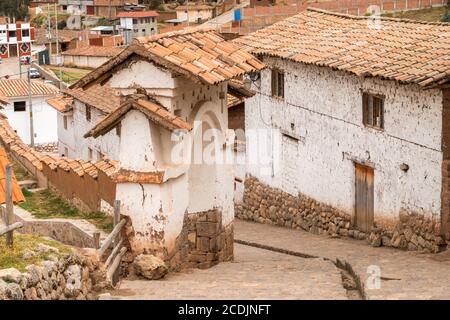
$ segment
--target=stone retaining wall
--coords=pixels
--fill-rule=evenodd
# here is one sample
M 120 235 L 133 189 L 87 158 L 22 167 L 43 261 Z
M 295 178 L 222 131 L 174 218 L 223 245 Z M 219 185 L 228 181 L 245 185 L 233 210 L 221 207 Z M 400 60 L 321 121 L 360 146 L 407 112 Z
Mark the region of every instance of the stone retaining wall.
M 170 270 L 177 271 L 184 267 L 189 267 L 205 269 L 224 261 L 229 261 L 233 259 L 233 246 L 234 236 L 232 223 L 226 226 L 222 226 L 222 215 L 220 211 L 216 209 L 193 214 L 186 214 L 182 231 L 177 239 L 176 248 L 170 257 L 168 257 L 167 262 Z
M 95 299 L 97 294 L 108 286 L 105 274 L 98 261 L 89 257 L 74 253 L 58 260 L 52 261 L 44 261 L 41 266 L 31 265 L 27 267 L 27 272 L 21 273 L 14 269 L 3 270 L 8 272 L 8 276 L 4 276 L 0 281 L 0 300 L 78 300 Z
M 95 246 L 94 232 L 100 232 L 102 239 L 106 238 L 106 234 L 102 231 L 97 230 L 95 226 L 88 222 L 83 220 L 76 220 L 59 218 L 47 219 L 40 219 L 36 218 L 29 212 L 19 207 L 14 207 L 14 222 L 22 222 L 24 226 L 16 231 L 20 233 L 37 235 L 50 237 L 62 243 L 79 248 L 94 248 Z M 5 205 L 1 205 L 0 214 L 0 219 L 6 220 L 5 219 L 6 210 L 3 209 Z
M 293 196 L 281 190 L 267 186 L 253 177 L 248 177 L 245 181 L 245 188 L 243 202 L 235 205 L 235 216 L 241 219 L 298 229 L 318 234 L 325 234 L 335 237 L 344 236 L 366 241 L 373 246 L 389 246 L 402 249 L 434 252 L 438 252 L 447 245 L 439 234 L 440 226 L 439 222 L 405 211 L 400 213 L 398 221 L 375 221 L 375 226 L 369 234 L 353 229 L 352 215 L 317 201 L 304 195 Z

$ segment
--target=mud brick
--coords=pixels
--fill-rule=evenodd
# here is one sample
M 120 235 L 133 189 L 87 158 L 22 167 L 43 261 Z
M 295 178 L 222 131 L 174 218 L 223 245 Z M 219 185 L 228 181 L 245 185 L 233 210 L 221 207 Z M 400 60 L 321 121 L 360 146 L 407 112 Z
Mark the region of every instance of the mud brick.
M 207 212 L 207 221 L 212 222 L 220 222 L 221 220 L 221 213 L 217 211 L 211 211 Z
M 206 253 L 202 254 L 189 254 L 188 256 L 188 260 L 192 262 L 199 262 L 197 263 L 205 262 L 206 260 Z
M 219 225 L 219 223 L 211 222 L 197 222 L 197 236 L 201 236 L 212 237 L 216 235 L 219 231 L 220 230 Z
M 214 253 L 207 253 L 206 256 L 206 261 L 212 261 L 217 260 L 216 258 L 216 254 Z
M 196 237 L 197 239 L 196 232 L 191 232 L 188 234 L 188 238 L 189 244 L 193 246 L 194 248 L 196 244 Z
M 213 238 L 211 238 L 209 242 L 209 251 L 212 252 L 217 252 L 218 248 L 217 244 L 218 240 L 217 242 L 217 237 Z
M 210 238 L 206 237 L 197 237 L 197 244 L 196 246 L 197 250 L 201 251 L 208 252 L 210 247 Z

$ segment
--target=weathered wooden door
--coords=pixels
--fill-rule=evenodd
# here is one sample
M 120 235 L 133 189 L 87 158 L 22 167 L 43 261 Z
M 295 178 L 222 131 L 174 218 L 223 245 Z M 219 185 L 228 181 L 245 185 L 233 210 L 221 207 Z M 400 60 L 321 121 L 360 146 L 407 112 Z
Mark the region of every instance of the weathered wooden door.
M 355 225 L 357 229 L 361 231 L 366 232 L 370 231 L 373 225 L 374 217 L 374 189 L 373 185 L 374 177 L 374 171 L 372 168 L 359 164 L 355 164 L 356 197 L 355 212 Z

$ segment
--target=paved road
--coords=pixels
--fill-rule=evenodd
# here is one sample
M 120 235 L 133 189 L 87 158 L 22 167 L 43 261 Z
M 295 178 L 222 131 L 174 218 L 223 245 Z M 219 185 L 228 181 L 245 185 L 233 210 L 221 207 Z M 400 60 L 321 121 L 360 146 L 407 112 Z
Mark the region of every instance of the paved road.
M 2 59 L 2 63 L 0 65 L 0 79 L 4 79 L 4 76 L 9 75 L 11 79 L 18 78 L 16 79 L 20 78 L 18 58 L 16 57 L 14 58 Z M 26 71 L 28 67 L 29 66 L 22 66 L 22 76 L 25 80 L 26 76 Z
M 202 24 L 201 27 L 208 27 L 217 28 L 226 23 L 233 21 L 234 17 L 234 10 L 239 8 L 243 8 L 248 6 L 250 2 L 247 0 L 248 1 L 243 1 L 238 5 L 233 8 L 233 9 L 226 12 Z
M 332 239 L 326 236 L 313 234 L 303 231 L 235 220 L 235 239 L 243 240 L 260 244 L 272 246 L 315 256 L 324 257 L 333 260 L 337 258 L 345 260 L 351 264 L 353 268 L 361 277 L 366 287 L 365 291 L 368 299 L 450 299 L 450 252 L 448 251 L 438 254 L 423 254 L 415 252 L 408 252 L 390 248 L 382 247 L 375 248 L 367 245 L 364 241 L 349 239 Z M 378 270 L 381 271 L 378 278 L 372 273 Z M 377 279 L 381 280 L 380 287 L 376 289 Z
M 207 270 L 192 270 L 169 274 L 164 280 L 152 281 L 139 280 L 131 281 L 126 280 L 121 283 L 120 289 L 112 293 L 112 297 L 105 299 L 228 299 L 347 299 L 346 292 L 342 285 L 340 271 L 329 261 L 322 259 L 305 259 L 247 246 L 235 244 L 235 262 L 222 263 Z
M 224 263 L 207 270 L 191 270 L 169 275 L 166 280 L 154 281 L 123 281 L 119 290 L 115 291 L 112 298 L 125 299 L 346 299 L 346 293 L 342 286 L 342 279 L 339 271 L 332 262 L 337 258 L 347 261 L 362 279 L 367 299 L 450 299 L 450 252 L 438 254 L 422 254 L 415 252 L 409 252 L 388 248 L 375 248 L 368 246 L 365 242 L 351 239 L 335 239 L 302 231 L 243 221 L 235 219 L 235 239 L 259 245 L 292 251 L 317 258 L 303 258 L 235 243 L 235 261 L 231 263 Z

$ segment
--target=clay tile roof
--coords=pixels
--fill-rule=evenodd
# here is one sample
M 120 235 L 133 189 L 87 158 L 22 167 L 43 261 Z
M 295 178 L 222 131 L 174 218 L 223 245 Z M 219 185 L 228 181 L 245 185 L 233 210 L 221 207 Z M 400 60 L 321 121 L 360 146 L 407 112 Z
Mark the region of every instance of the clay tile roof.
M 227 107 L 230 108 L 238 105 L 243 102 L 244 102 L 244 99 L 236 97 L 230 94 L 227 94 Z
M 73 98 L 64 96 L 57 96 L 59 97 L 52 98 L 47 100 L 47 103 L 58 111 L 62 113 L 67 112 L 72 110 L 73 106 Z
M 113 57 L 115 56 L 124 50 L 124 48 L 116 47 L 110 46 L 112 47 L 92 46 L 87 46 L 85 47 L 81 47 L 68 50 L 62 53 L 62 55 L 82 56 L 103 57 Z
M 11 97 L 28 96 L 28 80 L 22 79 L 8 79 L 6 80 L 0 80 L 0 96 Z M 59 89 L 55 86 L 38 81 L 32 80 L 32 95 L 44 96 L 53 95 L 58 93 Z
M 317 9 L 308 10 L 246 36 L 232 40 L 251 53 L 279 57 L 302 63 L 328 67 L 349 72 L 362 76 L 374 76 L 406 83 L 416 83 L 423 87 L 442 84 L 449 81 L 450 77 L 450 23 L 434 23 L 386 18 L 382 18 L 378 21 L 372 21 L 370 17 L 360 17 L 329 12 Z
M 9 99 L 7 97 L 0 95 L 0 105 L 3 104 L 3 105 L 7 105 L 9 103 Z
M 190 10 L 188 11 L 206 10 L 212 10 L 216 7 L 214 6 L 213 6 L 205 4 L 189 4 L 188 6 L 184 5 L 181 5 L 176 8 L 177 11 L 185 11 L 188 9 Z
M 119 92 L 111 87 L 107 84 L 104 85 L 96 84 L 84 90 L 81 88 L 72 89 L 68 89 L 65 93 L 70 96 L 90 106 L 98 109 L 106 114 L 108 114 L 117 109 L 120 105 L 120 101 Z
M 104 64 L 75 83 L 72 88 L 84 87 L 108 73 L 126 60 L 132 55 L 136 54 L 149 60 L 177 74 L 183 75 L 194 81 L 209 84 L 216 84 L 242 75 L 248 72 L 262 70 L 265 66 L 259 60 L 249 53 L 242 50 L 234 43 L 225 41 L 215 30 L 202 30 L 198 28 L 188 28 L 183 30 L 145 37 L 136 38 L 132 45 Z
M 117 18 L 126 18 L 128 17 L 137 18 L 152 17 L 156 17 L 160 15 L 155 11 L 136 11 L 134 12 L 121 12 L 116 15 Z
M 121 105 L 121 106 L 111 113 L 84 135 L 85 138 L 92 137 L 97 138 L 97 137 L 105 134 L 114 128 L 121 119 L 131 110 L 139 110 L 152 121 L 169 130 L 174 130 L 178 129 L 191 131 L 192 127 L 191 125 L 168 111 L 155 101 L 152 101 L 141 98 L 134 99 L 130 98 Z
M 4 148 L 0 148 L 0 204 L 5 203 L 6 195 L 5 183 L 6 179 L 6 166 L 9 162 Z M 12 186 L 13 202 L 16 203 L 25 201 L 23 194 L 19 185 L 18 184 L 13 172 L 12 173 Z
M 95 179 L 98 177 L 99 172 L 103 172 L 106 176 L 111 177 L 117 171 L 119 166 L 117 161 L 105 159 L 94 161 L 89 161 L 73 159 L 51 155 L 41 152 L 35 150 L 23 142 L 14 130 L 9 124 L 7 117 L 0 113 L 0 144 L 2 144 L 18 158 L 23 157 L 33 164 L 33 165 L 37 170 L 42 171 L 43 169 L 43 165 L 47 165 L 50 169 L 54 170 L 61 169 L 67 171 L 71 171 L 71 170 L 81 177 L 87 175 Z M 0 169 L 0 179 L 1 177 L 1 167 Z M 1 196 L 1 186 L 0 188 L 0 198 Z

